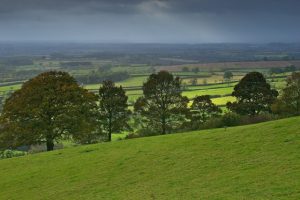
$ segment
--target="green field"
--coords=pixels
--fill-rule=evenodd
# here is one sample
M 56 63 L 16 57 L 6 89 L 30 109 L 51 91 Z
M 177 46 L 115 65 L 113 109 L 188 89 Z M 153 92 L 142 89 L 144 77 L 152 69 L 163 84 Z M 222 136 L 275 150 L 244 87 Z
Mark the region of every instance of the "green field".
M 190 99 L 192 99 L 197 96 L 205 95 L 209 95 L 213 96 L 218 95 L 222 96 L 226 95 L 223 97 L 213 98 L 213 102 L 217 105 L 224 105 L 229 101 L 235 101 L 235 97 L 226 96 L 231 94 L 233 90 L 233 86 L 237 83 L 225 83 L 221 84 L 215 84 L 207 85 L 189 86 L 183 91 L 183 95 L 186 96 Z M 143 81 L 145 81 L 147 77 L 141 76 L 137 76 L 139 77 L 134 77 L 118 83 L 116 84 L 126 87 L 138 87 L 142 85 Z M 128 99 L 130 103 L 132 103 L 137 100 L 136 99 L 142 95 L 142 90 L 140 89 L 136 89 L 138 90 L 126 90 L 126 94 L 128 95 Z M 16 84 L 18 85 L 4 86 L 0 87 L 0 92 L 5 92 L 18 89 L 21 87 L 21 84 Z M 285 84 L 285 83 L 284 79 L 280 79 L 277 81 L 272 83 L 272 85 L 278 89 L 284 88 Z M 86 85 L 85 88 L 91 90 L 98 90 L 100 86 L 100 84 L 89 84 L 91 85 Z
M 13 91 L 21 88 L 22 84 L 13 84 L 15 85 L 1 86 L 0 87 L 0 92 L 2 92 Z
M 233 89 L 233 87 L 224 87 L 226 88 L 210 89 L 197 90 L 191 91 L 185 91 L 184 90 L 183 95 L 188 97 L 190 99 L 196 97 L 194 96 L 208 95 L 212 95 L 210 96 L 217 95 L 222 95 L 220 96 L 226 95 L 230 95 L 232 93 Z
M 0 160 L 0 199 L 44 199 L 155 199 L 226 199 L 230 200 L 251 199 L 272 199 L 277 200 L 281 199 L 296 200 L 300 199 L 300 134 L 299 125 L 300 117 L 226 129 L 218 129 L 129 140 L 100 144 L 76 147 L 72 147 L 62 150 L 25 156 L 25 157 Z
M 146 81 L 148 77 L 149 76 L 138 76 L 136 77 L 132 77 L 128 79 L 121 82 L 117 82 L 116 85 L 121 85 L 123 87 L 135 87 L 142 86 L 145 81 L 146 83 Z
M 227 102 L 235 102 L 236 100 L 236 98 L 232 96 L 228 96 L 224 97 L 214 98 L 212 100 L 213 103 L 220 106 L 221 105 L 226 105 Z
M 223 75 L 224 71 L 201 71 L 198 73 L 191 72 L 173 71 L 171 72 L 176 76 L 180 76 L 184 87 L 183 91 L 183 95 L 188 97 L 191 101 L 194 97 L 204 95 L 208 95 L 212 96 L 214 103 L 220 106 L 224 105 L 229 101 L 235 101 L 235 98 L 228 96 L 233 92 L 233 88 L 242 77 L 250 70 L 263 70 L 259 68 L 250 68 L 248 69 L 238 69 L 234 72 L 234 76 L 230 83 L 224 83 Z M 144 65 L 139 65 L 133 66 L 116 66 L 112 68 L 114 72 L 121 71 L 129 71 L 131 76 L 131 77 L 123 81 L 117 82 L 116 85 L 122 85 L 124 88 L 128 97 L 129 104 L 132 105 L 142 94 L 141 88 L 143 84 L 147 79 L 151 71 L 151 67 Z M 286 82 L 284 76 L 289 75 L 286 73 L 282 73 L 268 79 L 272 87 L 280 90 L 285 87 Z M 22 84 L 13 84 L 8 86 L 0 86 L 0 97 L 3 96 L 6 98 L 9 91 L 14 91 L 20 88 Z M 101 84 L 100 82 L 96 84 L 92 84 L 84 85 L 85 88 L 94 92 L 97 92 Z M 90 73 L 91 69 L 88 68 L 84 69 L 77 69 L 71 72 L 73 74 L 81 74 L 81 75 Z M 197 78 L 197 85 L 193 86 L 191 84 L 191 80 Z M 59 64 L 54 62 L 51 66 L 55 66 Z M 97 64 L 96 61 L 92 63 Z M 43 66 L 47 64 L 44 62 Z M 264 69 L 265 71 L 268 69 Z

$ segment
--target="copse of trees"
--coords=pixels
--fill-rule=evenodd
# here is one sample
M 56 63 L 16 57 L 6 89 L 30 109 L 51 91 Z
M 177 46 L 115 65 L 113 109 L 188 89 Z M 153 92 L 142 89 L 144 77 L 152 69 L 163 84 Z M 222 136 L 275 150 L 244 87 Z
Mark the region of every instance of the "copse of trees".
M 196 73 L 195 74 L 199 73 L 200 70 L 199 67 L 194 67 L 192 70 L 192 72 Z
M 76 79 L 79 83 L 86 84 L 93 84 L 101 82 L 107 80 L 111 80 L 116 82 L 125 80 L 129 78 L 131 76 L 127 73 L 129 72 L 121 72 L 103 71 L 94 71 L 86 75 L 78 75 L 77 74 Z
M 181 93 L 181 82 L 178 77 L 174 78 L 172 74 L 171 74 L 166 71 L 162 71 L 158 73 L 150 75 L 146 83 L 143 84 L 143 96 L 139 98 L 136 102 L 134 106 L 134 110 L 139 117 L 138 118 L 140 123 L 145 124 L 144 128 L 145 126 L 149 130 L 163 134 L 171 133 L 174 130 L 180 128 L 185 121 L 188 110 L 187 106 L 189 101 L 187 97 L 183 97 Z
M 54 142 L 67 138 L 71 138 L 79 142 L 90 143 L 100 134 L 94 124 L 96 124 L 96 114 L 97 108 L 95 95 L 80 87 L 75 80 L 75 79 L 65 72 L 50 71 L 41 74 L 23 84 L 22 88 L 16 91 L 6 100 L 0 120 L 0 139 L 2 148 L 13 148 L 25 145 L 31 145 L 35 144 L 46 143 L 48 152 L 54 149 Z
M 189 68 L 185 66 L 185 67 L 182 68 L 182 72 L 189 72 L 191 70 Z
M 272 109 L 274 113 L 288 115 L 299 115 L 300 113 L 300 72 L 294 72 L 287 80 L 287 85 L 282 91 L 282 93 L 278 100 L 273 104 Z
M 100 119 L 100 123 L 106 135 L 108 141 L 111 141 L 111 137 L 113 132 L 119 132 L 123 130 L 130 130 L 130 126 L 128 124 L 129 117 L 130 113 L 130 109 L 129 111 L 127 102 L 128 98 L 125 93 L 124 89 L 120 86 L 121 87 L 116 87 L 112 81 L 104 81 L 102 85 L 99 90 L 99 103 Z
M 256 72 L 251 72 L 241 79 L 239 83 L 235 86 L 233 91 L 232 96 L 236 97 L 237 101 L 233 103 L 227 103 L 227 108 L 232 111 L 242 115 L 250 115 L 252 116 L 260 114 L 262 112 L 271 112 L 271 106 L 277 98 L 278 93 L 275 89 L 271 89 L 271 86 L 267 82 L 265 78 L 262 73 Z
M 283 68 L 281 68 L 275 67 L 270 69 L 270 73 L 273 74 L 277 74 L 291 72 L 295 72 L 297 69 L 298 68 L 294 65 L 290 65 Z

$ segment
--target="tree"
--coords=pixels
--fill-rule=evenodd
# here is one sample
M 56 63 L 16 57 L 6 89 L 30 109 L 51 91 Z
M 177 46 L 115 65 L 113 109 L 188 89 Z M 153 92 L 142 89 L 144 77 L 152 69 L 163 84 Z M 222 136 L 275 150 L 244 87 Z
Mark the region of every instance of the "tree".
M 198 82 L 198 79 L 197 78 L 193 78 L 189 81 L 192 86 L 196 86 Z
M 198 67 L 194 67 L 192 70 L 192 72 L 196 73 L 196 74 L 200 72 L 198 71 L 200 71 Z
M 140 97 L 136 102 L 134 106 L 135 111 L 141 118 L 143 123 L 145 123 L 147 127 L 162 134 L 170 133 L 173 129 L 178 129 L 185 121 L 188 110 L 187 105 L 189 101 L 187 97 L 183 97 L 181 94 L 181 82 L 178 77 L 174 78 L 173 75 L 165 71 L 162 71 L 157 74 L 151 74 L 147 81 L 143 86 L 143 97 Z
M 96 130 L 95 124 L 97 107 L 95 95 L 80 87 L 78 85 L 74 78 L 65 72 L 50 71 L 41 74 L 23 84 L 22 88 L 16 91 L 7 99 L 3 108 L 3 112 L 0 121 L 0 139 L 5 140 L 5 148 L 13 148 L 24 145 L 29 145 L 42 143 L 46 143 L 48 152 L 53 150 L 55 141 L 66 138 L 72 138 L 79 141 L 86 140 L 86 137 L 97 136 L 99 130 Z
M 107 140 L 111 142 L 111 136 L 113 132 L 119 132 L 123 130 L 128 130 L 129 128 L 128 121 L 130 113 L 127 102 L 128 98 L 123 90 L 122 86 L 118 87 L 111 81 L 104 81 L 102 85 L 99 90 L 99 96 L 100 120 L 104 130 L 107 136 Z
M 230 81 L 233 77 L 233 73 L 230 71 L 225 71 L 223 77 L 225 81 Z
M 278 67 L 274 68 L 271 68 L 270 71 L 271 74 L 279 74 L 285 72 L 285 70 L 281 68 L 276 68 Z
M 295 72 L 297 70 L 296 66 L 292 65 L 289 65 L 291 66 L 287 66 L 285 69 L 285 72 Z
M 190 71 L 188 67 L 183 67 L 182 70 L 182 72 L 189 72 Z
M 299 115 L 300 113 L 300 72 L 294 72 L 287 80 L 287 86 L 282 90 L 282 94 L 280 98 L 276 101 L 272 107 L 272 109 L 275 113 L 282 114 Z
M 230 110 L 242 115 L 256 115 L 262 112 L 269 112 L 271 111 L 270 107 L 275 100 L 278 95 L 277 91 L 271 88 L 262 74 L 258 72 L 251 72 L 241 79 L 241 81 L 235 86 L 233 91 L 232 96 L 236 97 L 237 101 L 233 103 L 229 102 L 227 106 Z
M 222 110 L 212 102 L 209 95 L 205 95 L 201 96 L 198 96 L 195 98 L 191 107 L 192 124 L 195 124 L 196 122 L 196 125 L 201 124 L 205 122 L 210 118 L 219 116 L 222 112 Z

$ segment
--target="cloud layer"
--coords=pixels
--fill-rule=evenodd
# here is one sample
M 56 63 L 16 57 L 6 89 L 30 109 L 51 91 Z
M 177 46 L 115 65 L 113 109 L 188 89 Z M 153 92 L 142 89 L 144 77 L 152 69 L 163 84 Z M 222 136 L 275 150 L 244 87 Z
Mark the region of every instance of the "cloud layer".
M 115 42 L 175 42 L 186 43 L 221 42 L 299 42 L 300 27 L 297 25 L 300 19 L 300 1 L 296 0 L 184 0 L 0 0 L 0 40 L 61 40 L 84 41 Z

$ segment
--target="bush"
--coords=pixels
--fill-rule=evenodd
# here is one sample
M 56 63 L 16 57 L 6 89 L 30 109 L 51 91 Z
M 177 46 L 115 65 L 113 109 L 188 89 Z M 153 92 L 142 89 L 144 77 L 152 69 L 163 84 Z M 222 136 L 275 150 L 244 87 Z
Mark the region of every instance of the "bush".
M 22 151 L 6 150 L 2 151 L 0 151 L 0 159 L 3 159 L 10 158 L 23 156 L 28 154 L 27 153 Z
M 280 119 L 280 116 L 272 114 L 266 113 L 254 116 L 247 116 L 249 115 L 242 116 L 232 112 L 231 112 L 219 117 L 212 118 L 197 127 L 196 125 L 189 129 L 192 130 L 201 129 L 199 130 L 218 128 L 227 127 L 245 125 L 253 124 L 270 121 Z
M 240 120 L 240 125 L 254 124 L 263 122 L 275 120 L 279 119 L 279 116 L 267 113 L 263 114 L 262 114 L 254 116 L 242 116 Z
M 223 127 L 223 121 L 221 117 L 215 117 L 217 118 L 212 118 L 205 122 L 200 126 L 200 129 L 208 129 L 219 128 Z
M 153 130 L 149 128 L 140 128 L 139 130 L 138 128 L 137 134 L 139 137 L 143 137 L 154 136 L 161 135 L 159 130 L 157 129 L 158 130 Z
M 126 135 L 125 139 L 133 139 L 138 138 L 141 136 L 133 133 L 129 133 L 131 134 Z
M 240 125 L 241 120 L 241 116 L 235 113 L 231 112 L 228 113 L 225 114 L 225 116 L 224 114 L 222 118 L 223 126 L 235 126 Z

